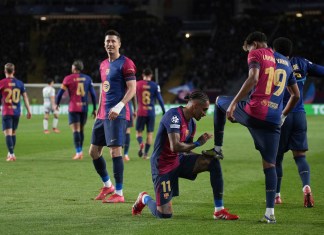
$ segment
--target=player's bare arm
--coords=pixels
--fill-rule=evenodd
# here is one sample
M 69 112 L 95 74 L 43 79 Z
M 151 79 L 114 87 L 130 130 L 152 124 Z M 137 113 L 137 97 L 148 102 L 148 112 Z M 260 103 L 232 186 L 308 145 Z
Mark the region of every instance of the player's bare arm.
M 24 92 L 23 95 L 24 103 L 27 110 L 27 119 L 31 119 L 32 114 L 31 113 L 29 101 L 28 96 L 26 92 Z
M 207 141 L 213 137 L 213 135 L 208 133 L 204 133 L 204 134 L 200 136 L 196 142 L 189 143 L 185 143 L 180 141 L 180 134 L 178 133 L 169 133 L 168 136 L 170 144 L 170 147 L 173 152 L 189 152 L 193 149 L 199 146 L 204 145 Z

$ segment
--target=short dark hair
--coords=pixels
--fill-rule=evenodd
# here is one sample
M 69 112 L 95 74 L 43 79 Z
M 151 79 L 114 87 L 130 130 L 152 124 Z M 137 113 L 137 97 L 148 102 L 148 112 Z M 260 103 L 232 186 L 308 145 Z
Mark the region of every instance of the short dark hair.
M 292 53 L 293 48 L 293 44 L 291 40 L 287 38 L 283 37 L 278 37 L 280 38 L 276 38 L 273 42 L 273 49 L 281 54 L 285 56 L 290 56 Z
M 251 45 L 254 41 L 259 42 L 263 42 L 267 43 L 267 38 L 265 34 L 259 31 L 255 31 L 255 32 L 250 33 L 246 38 L 243 45 L 243 48 L 246 52 L 247 48 L 247 45 Z
M 112 36 L 110 35 L 114 35 L 118 37 L 121 42 L 121 38 L 120 34 L 115 30 L 111 29 L 107 31 L 106 30 L 105 37 L 109 35 Z
M 51 79 L 47 79 L 47 84 L 52 84 L 50 83 L 54 82 L 54 80 L 50 78 Z
M 15 65 L 12 63 L 6 63 L 4 67 L 5 68 L 5 72 L 9 74 L 12 74 L 13 73 L 15 69 Z
M 204 92 L 200 90 L 195 90 L 197 91 L 194 91 L 188 95 L 185 96 L 184 99 L 189 101 L 192 100 L 200 100 L 202 103 L 209 102 L 209 98 L 207 94 Z
M 75 60 L 72 65 L 76 68 L 75 69 L 79 70 L 77 71 L 82 71 L 84 67 L 83 62 L 80 60 Z
M 143 74 L 146 76 L 152 75 L 153 73 L 151 69 L 150 68 L 146 68 L 143 70 Z

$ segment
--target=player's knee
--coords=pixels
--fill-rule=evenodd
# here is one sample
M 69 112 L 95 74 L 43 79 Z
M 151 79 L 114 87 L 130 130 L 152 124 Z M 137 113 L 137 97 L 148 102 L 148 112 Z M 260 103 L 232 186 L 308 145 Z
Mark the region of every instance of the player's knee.
M 172 213 L 168 214 L 160 213 L 162 212 L 157 211 L 157 217 L 163 219 L 168 219 L 172 218 L 173 213 L 172 215 Z

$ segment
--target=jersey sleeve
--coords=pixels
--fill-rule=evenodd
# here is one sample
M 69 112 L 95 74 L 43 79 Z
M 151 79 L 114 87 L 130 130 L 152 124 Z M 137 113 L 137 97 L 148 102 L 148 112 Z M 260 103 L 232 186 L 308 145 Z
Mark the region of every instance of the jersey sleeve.
M 287 86 L 291 86 L 297 83 L 297 81 L 294 75 L 292 68 L 291 69 L 290 74 L 288 78 L 287 85 Z
M 67 90 L 67 88 L 69 85 L 68 81 L 68 77 L 65 77 L 61 85 L 61 89 L 65 90 L 63 91 Z
M 248 54 L 248 58 L 247 60 L 249 69 L 254 68 L 260 68 L 260 56 L 258 52 L 258 50 L 253 50 Z
M 125 80 L 128 81 L 132 80 L 136 80 L 136 67 L 132 60 L 128 59 L 127 57 L 123 66 L 122 72 Z
M 310 61 L 306 59 L 305 60 L 307 64 L 307 70 L 310 75 L 317 76 L 324 76 L 324 66 L 323 66 L 316 64 L 315 64 Z
M 162 118 L 162 121 L 164 125 L 166 128 L 168 134 L 171 133 L 180 133 L 181 127 L 181 118 L 179 114 L 175 112 L 170 112 L 170 113 Z

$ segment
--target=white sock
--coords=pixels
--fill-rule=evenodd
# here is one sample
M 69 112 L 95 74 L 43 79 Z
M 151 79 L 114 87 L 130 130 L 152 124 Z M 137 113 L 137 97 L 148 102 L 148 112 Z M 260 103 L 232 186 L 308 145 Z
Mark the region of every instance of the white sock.
M 119 196 L 123 196 L 123 192 L 122 189 L 120 190 L 115 190 L 115 193 L 119 195 Z
M 276 193 L 275 197 L 280 197 L 280 192 L 278 193 Z
M 53 121 L 53 128 L 57 128 L 58 124 L 58 118 L 54 118 Z
M 215 207 L 215 212 L 217 212 L 224 209 L 224 206 L 220 206 L 222 207 Z
M 48 120 L 44 119 L 43 120 L 43 126 L 44 130 L 48 130 Z
M 216 146 L 215 144 L 214 149 L 215 151 L 220 152 L 222 146 Z
M 108 187 L 108 188 L 112 186 L 112 183 L 110 179 L 108 181 L 104 182 L 104 187 Z
M 274 208 L 266 208 L 265 217 L 266 215 L 269 219 L 270 217 L 270 215 L 274 215 Z

